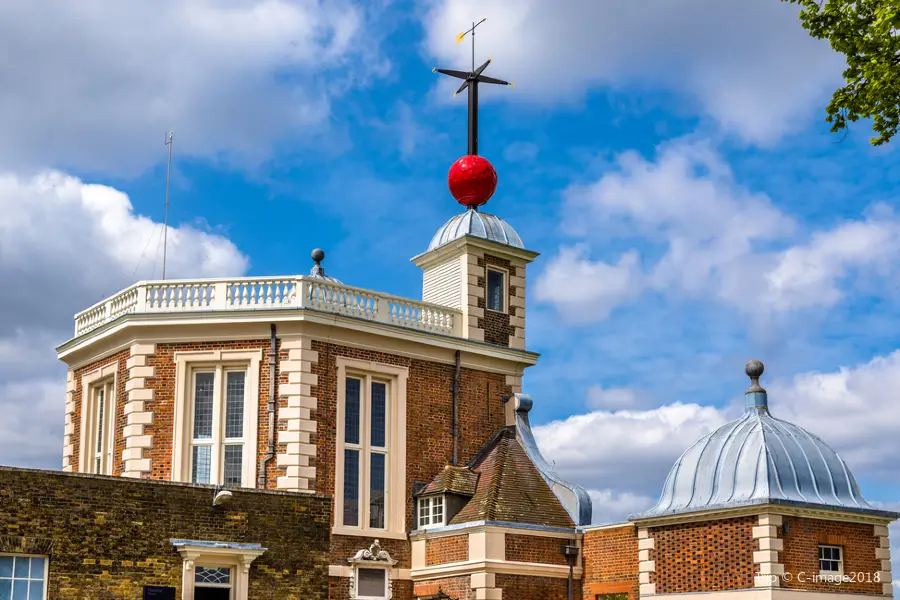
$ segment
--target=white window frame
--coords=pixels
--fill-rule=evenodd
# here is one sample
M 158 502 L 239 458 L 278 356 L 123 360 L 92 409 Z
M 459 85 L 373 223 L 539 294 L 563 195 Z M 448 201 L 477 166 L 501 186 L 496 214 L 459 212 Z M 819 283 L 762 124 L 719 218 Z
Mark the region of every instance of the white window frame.
M 844 555 L 844 548 L 841 546 L 830 544 L 818 544 L 817 549 L 817 559 L 819 562 L 819 573 L 825 575 L 843 575 Z M 840 557 L 836 562 L 838 563 L 838 571 L 833 571 L 823 570 L 821 567 L 821 562 L 822 560 L 819 555 L 820 550 L 824 548 L 833 549 L 837 549 Z
M 493 265 L 485 265 L 485 277 L 484 281 L 485 299 L 485 310 L 502 314 L 508 314 L 509 302 L 509 272 L 507 269 Z M 497 310 L 489 308 L 489 297 L 490 289 L 488 281 L 488 271 L 493 271 L 502 275 L 503 280 L 502 285 L 501 301 L 502 305 L 501 309 Z
M 337 372 L 337 412 L 335 458 L 333 534 L 378 537 L 385 539 L 406 539 L 406 395 L 408 376 L 408 368 L 336 356 Z M 367 411 L 365 398 L 369 397 L 371 381 L 385 382 L 387 386 L 386 422 L 385 529 L 377 529 L 369 527 L 369 482 L 370 464 L 368 448 Z M 360 501 L 359 526 L 344 526 L 343 521 L 344 458 L 346 417 L 345 413 L 346 381 L 348 377 L 363 378 L 361 410 L 361 436 L 362 446 L 350 446 L 355 449 L 361 449 L 360 472 Z
M 29 600 L 47 600 L 48 596 L 49 572 L 49 567 L 50 557 L 46 555 L 22 553 L 5 553 L 0 553 L 0 556 L 18 558 L 41 558 L 44 560 L 43 587 L 43 593 L 42 598 L 29 598 Z M 28 582 L 33 580 L 29 574 Z M 15 581 L 14 572 L 12 581 Z
M 417 503 L 417 529 L 429 529 L 444 526 L 446 521 L 446 503 L 444 494 L 438 494 L 419 497 Z M 439 503 L 442 508 L 440 522 L 436 521 L 434 515 L 434 507 Z M 423 516 L 422 509 L 427 505 L 427 523 L 423 522 Z
M 215 371 L 213 410 L 213 448 L 211 462 L 211 485 L 221 485 L 224 474 L 224 419 L 226 372 L 231 371 L 245 370 L 244 422 L 243 427 L 242 479 L 241 488 L 256 488 L 260 368 L 263 350 L 223 350 L 188 352 L 175 352 L 176 371 L 175 410 L 173 444 L 172 481 L 190 483 L 192 479 L 191 465 L 193 441 L 193 408 L 195 373 Z
M 382 566 L 377 564 L 373 565 L 362 564 L 354 566 L 354 580 L 356 583 L 354 592 L 358 591 L 359 579 L 359 570 L 364 569 L 378 570 L 384 572 L 384 580 L 383 595 L 377 596 L 363 596 L 356 593 L 353 597 L 352 595 L 353 600 L 388 600 L 390 597 L 390 571 L 389 567 Z
M 78 469 L 82 473 L 113 475 L 115 466 L 116 418 L 118 407 L 117 391 L 118 381 L 117 375 L 118 361 L 103 366 L 82 376 L 81 395 L 80 439 Z M 101 387 L 104 391 L 103 438 L 99 448 L 97 443 L 98 421 L 98 405 L 96 393 Z M 96 467 L 96 457 L 101 456 L 101 467 L 98 473 Z

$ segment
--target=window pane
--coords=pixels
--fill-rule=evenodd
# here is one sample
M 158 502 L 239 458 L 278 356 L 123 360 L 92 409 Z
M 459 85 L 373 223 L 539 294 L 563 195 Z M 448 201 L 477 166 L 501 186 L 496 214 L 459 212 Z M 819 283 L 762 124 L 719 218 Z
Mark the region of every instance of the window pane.
M 0 578 L 11 578 L 13 571 L 13 556 L 0 556 Z
M 99 453 L 103 451 L 103 438 L 105 403 L 105 390 L 101 388 L 97 390 L 97 427 L 96 452 Z
M 379 382 L 373 382 L 371 392 L 372 396 L 371 403 L 372 407 L 371 412 L 371 445 L 375 447 L 385 447 L 386 427 L 386 384 Z
M 226 411 L 225 438 L 243 438 L 244 403 L 245 383 L 245 372 L 241 371 L 233 371 L 226 374 Z
M 28 578 L 29 572 L 30 559 L 26 557 L 15 557 L 14 574 L 14 578 Z
M 503 273 L 492 270 L 487 270 L 487 308 L 496 311 L 503 311 Z
M 192 456 L 192 483 L 206 484 L 210 483 L 211 450 L 211 446 L 194 446 Z
M 359 450 L 344 449 L 344 493 L 343 524 L 346 526 L 359 526 Z
M 33 557 L 31 560 L 31 566 L 30 575 L 31 579 L 43 579 L 44 575 L 44 558 Z
M 214 373 L 196 373 L 195 378 L 194 413 L 194 420 L 193 435 L 194 439 L 208 439 L 212 437 L 213 403 Z
M 29 600 L 43 600 L 43 581 L 31 581 L 30 586 L 30 596 Z
M 10 600 L 12 591 L 12 581 L 8 579 L 6 580 L 0 580 L 0 600 Z
M 13 580 L 13 587 L 12 600 L 28 600 L 28 580 L 17 580 Z
M 358 583 L 357 596 L 385 597 L 385 584 L 386 570 L 382 569 L 374 569 L 360 568 L 358 571 Z
M 345 414 L 345 443 L 357 444 L 360 443 L 360 401 L 361 381 L 357 379 L 347 378 L 346 383 Z
M 385 493 L 385 455 L 378 453 L 371 453 L 370 503 L 370 521 L 369 526 L 373 528 L 384 528 L 385 521 L 384 517 Z
M 443 504 L 444 500 L 443 497 L 433 498 L 432 509 L 432 520 L 433 524 L 438 524 L 442 523 L 443 519 Z
M 226 445 L 224 455 L 224 484 L 240 486 L 242 483 L 242 451 L 243 447 L 240 445 Z

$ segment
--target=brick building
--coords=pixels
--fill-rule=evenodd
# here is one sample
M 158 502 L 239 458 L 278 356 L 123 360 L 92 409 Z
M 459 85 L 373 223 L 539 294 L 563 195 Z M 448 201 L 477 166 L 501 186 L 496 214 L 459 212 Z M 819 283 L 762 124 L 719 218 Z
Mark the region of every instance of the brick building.
M 504 220 L 471 207 L 439 228 L 424 253 L 412 259 L 423 275 L 422 301 L 349 286 L 324 273 L 322 251 L 315 250 L 309 276 L 139 282 L 75 316 L 75 336 L 57 349 L 68 370 L 62 473 L 0 470 L 0 600 L 26 589 L 25 600 L 109 598 L 403 600 L 421 599 L 496 600 L 628 599 L 736 593 L 753 600 L 820 599 L 821 594 L 883 597 L 891 594 L 887 526 L 897 515 L 869 506 L 844 462 L 818 438 L 769 415 L 766 392 L 757 383 L 763 367 L 751 362 L 747 414 L 692 445 L 673 467 L 657 506 L 618 525 L 593 526 L 591 501 L 582 487 L 562 480 L 540 455 L 528 419 L 533 400 L 522 392 L 522 375 L 539 357 L 526 349 L 526 270 L 536 256 Z

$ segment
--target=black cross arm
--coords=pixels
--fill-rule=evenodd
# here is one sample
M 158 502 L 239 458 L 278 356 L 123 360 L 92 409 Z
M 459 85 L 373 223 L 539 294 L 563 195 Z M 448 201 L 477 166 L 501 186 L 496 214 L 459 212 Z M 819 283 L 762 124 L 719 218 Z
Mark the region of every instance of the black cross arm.
M 437 72 L 457 78 L 466 80 L 472 73 L 455 70 L 443 69 L 433 69 L 433 72 Z
M 478 75 L 475 79 L 476 82 L 483 83 L 503 85 L 511 85 L 511 83 L 506 81 L 482 75 Z

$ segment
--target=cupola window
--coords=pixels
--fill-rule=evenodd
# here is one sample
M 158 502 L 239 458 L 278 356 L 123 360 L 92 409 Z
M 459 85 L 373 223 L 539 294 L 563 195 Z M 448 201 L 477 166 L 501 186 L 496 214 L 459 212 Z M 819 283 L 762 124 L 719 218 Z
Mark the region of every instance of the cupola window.
M 504 272 L 497 269 L 487 268 L 487 292 L 486 305 L 488 310 L 499 312 L 505 312 L 505 301 L 504 301 L 506 285 Z

